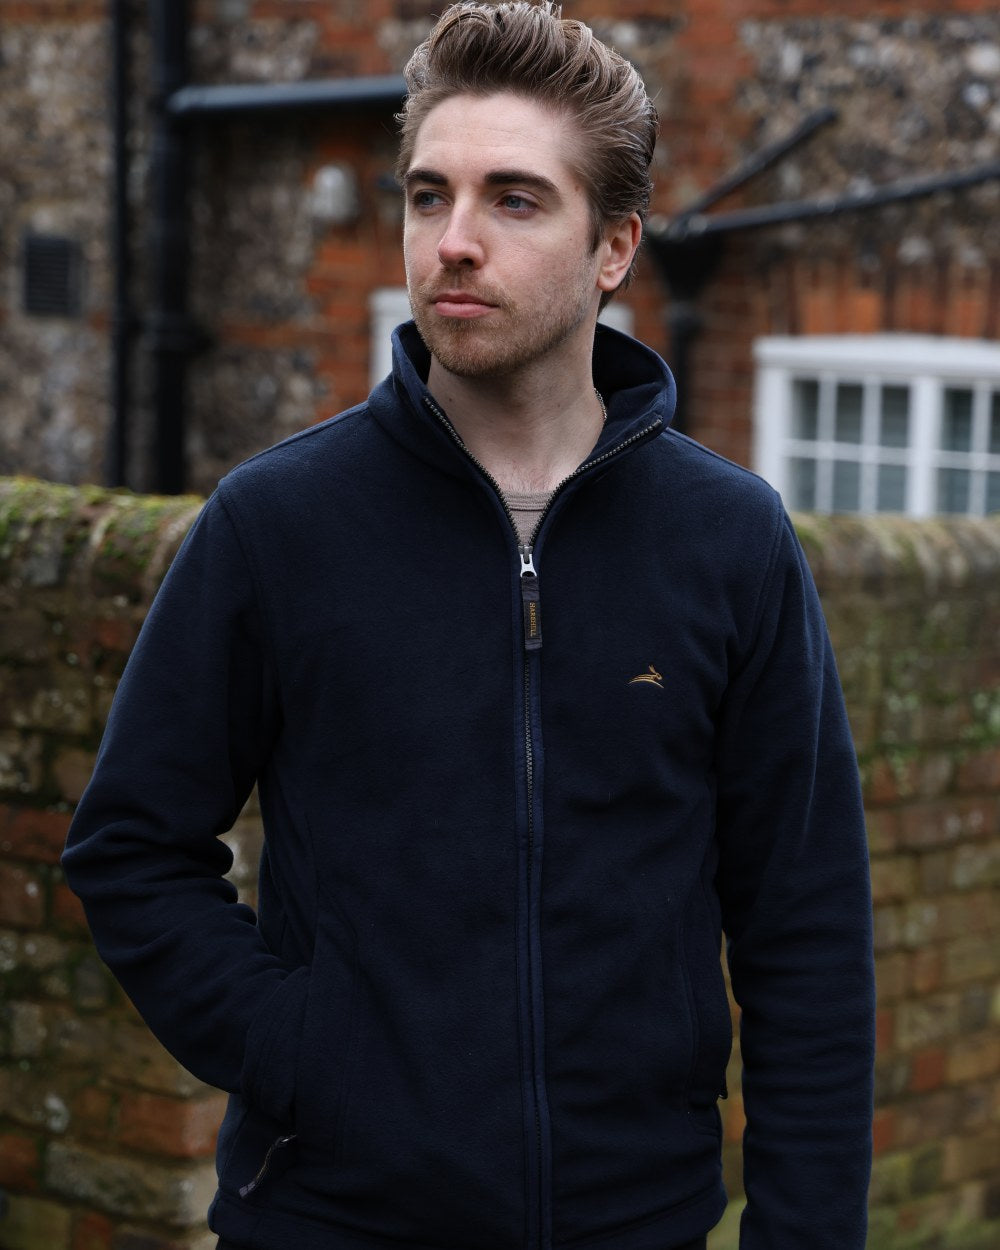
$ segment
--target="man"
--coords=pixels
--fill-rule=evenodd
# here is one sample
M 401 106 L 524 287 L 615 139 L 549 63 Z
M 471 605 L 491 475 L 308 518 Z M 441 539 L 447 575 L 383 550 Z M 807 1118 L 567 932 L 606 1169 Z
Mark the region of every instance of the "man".
M 548 5 L 456 5 L 411 59 L 400 168 L 406 196 L 404 251 L 414 322 L 396 332 L 394 373 L 361 406 L 261 454 L 228 475 L 203 511 L 154 604 L 119 691 L 93 780 L 76 816 L 64 862 L 104 956 L 159 1037 L 194 1073 L 232 1093 L 218 1148 L 219 1189 L 209 1217 L 224 1246 L 266 1250 L 507 1250 L 550 1247 L 657 1250 L 699 1246 L 724 1209 L 718 1111 L 732 1038 L 719 954 L 723 927 L 742 1016 L 746 1114 L 744 1250 L 860 1250 L 864 1242 L 872 1057 L 870 898 L 855 760 L 825 628 L 805 562 L 779 501 L 764 483 L 669 430 L 673 384 L 659 357 L 627 337 L 594 327 L 600 304 L 628 278 L 647 206 L 656 116 L 633 67 Z M 221 841 L 257 781 L 266 833 L 257 918 L 222 878 L 231 860 Z

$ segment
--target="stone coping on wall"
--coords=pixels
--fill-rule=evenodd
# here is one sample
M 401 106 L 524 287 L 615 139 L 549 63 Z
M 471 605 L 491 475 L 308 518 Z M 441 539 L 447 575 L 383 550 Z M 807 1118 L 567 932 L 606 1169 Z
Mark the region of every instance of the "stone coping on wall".
M 915 591 L 929 595 L 942 588 L 974 585 L 981 582 L 996 589 L 1000 566 L 1000 513 L 986 518 L 948 517 L 917 519 L 897 514 L 858 516 L 793 513 L 793 521 L 821 593 L 834 584 L 840 589 L 878 591 L 880 587 L 910 583 Z
M 123 596 L 131 603 L 144 603 L 152 596 L 204 501 L 196 496 L 158 497 L 92 486 L 72 487 L 24 477 L 0 478 L 0 585 L 10 590 L 23 586 L 37 589 L 67 587 L 95 597 Z M 832 584 L 868 591 L 907 582 L 922 593 L 981 582 L 995 586 L 1000 569 L 1000 514 L 982 519 L 955 517 L 918 520 L 894 514 L 870 516 L 826 516 L 798 513 L 792 518 L 821 592 Z
M 0 586 L 11 592 L 22 587 L 37 590 L 68 588 L 88 597 L 120 597 L 130 603 L 141 604 L 150 600 L 204 501 L 192 496 L 158 497 L 88 486 L 71 487 L 29 478 L 0 478 Z

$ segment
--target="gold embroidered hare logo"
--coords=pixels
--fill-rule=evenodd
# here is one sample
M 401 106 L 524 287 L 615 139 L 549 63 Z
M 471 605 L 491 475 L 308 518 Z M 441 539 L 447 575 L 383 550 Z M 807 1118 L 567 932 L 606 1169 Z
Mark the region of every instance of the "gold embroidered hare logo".
M 645 683 L 652 685 L 659 689 L 663 689 L 663 677 L 655 668 L 651 663 L 648 667 L 648 672 L 642 673 L 631 679 L 628 684 Z

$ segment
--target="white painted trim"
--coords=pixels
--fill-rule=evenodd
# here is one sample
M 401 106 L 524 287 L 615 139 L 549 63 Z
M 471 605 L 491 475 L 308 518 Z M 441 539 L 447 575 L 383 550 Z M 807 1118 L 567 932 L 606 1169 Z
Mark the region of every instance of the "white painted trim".
M 754 345 L 754 355 L 759 365 L 769 365 L 788 369 L 835 370 L 839 375 L 878 372 L 891 382 L 893 373 L 907 380 L 933 361 L 935 376 L 959 379 L 1000 379 L 1000 343 L 992 341 L 903 334 L 874 335 L 810 336 L 771 336 L 758 339 Z
M 786 498 L 791 494 L 790 461 L 797 456 L 816 461 L 816 508 L 822 512 L 831 508 L 834 459 L 857 460 L 861 465 L 861 510 L 876 507 L 878 467 L 883 464 L 901 464 L 907 471 L 905 509 L 912 516 L 928 516 L 936 513 L 938 470 L 955 467 L 971 472 L 969 512 L 981 516 L 985 508 L 988 473 L 1000 472 L 1000 455 L 988 451 L 990 395 L 1000 391 L 1000 343 L 922 335 L 887 334 L 761 338 L 753 345 L 757 367 L 754 392 L 754 468 Z M 973 436 L 970 451 L 952 452 L 941 448 L 941 421 L 944 390 L 952 385 L 973 390 Z M 910 444 L 904 448 L 882 447 L 878 442 L 878 387 L 899 384 L 910 389 Z M 834 396 L 837 383 L 856 382 L 864 387 L 862 444 L 842 444 L 834 441 Z M 814 441 L 792 439 L 792 383 L 803 376 L 819 383 L 818 438 Z
M 373 387 L 392 370 L 391 335 L 396 326 L 410 319 L 411 313 L 406 287 L 378 288 L 372 293 L 369 300 L 371 329 L 370 350 L 370 382 Z

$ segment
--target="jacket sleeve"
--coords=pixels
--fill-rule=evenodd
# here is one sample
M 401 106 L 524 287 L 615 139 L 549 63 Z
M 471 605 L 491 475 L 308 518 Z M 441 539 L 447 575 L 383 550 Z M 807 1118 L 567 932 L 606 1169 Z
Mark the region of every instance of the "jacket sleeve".
M 192 1073 L 215 1086 L 242 1093 L 273 1118 L 287 1120 L 292 1105 L 294 1041 L 305 998 L 306 969 L 289 968 L 266 946 L 251 909 L 237 901 L 235 888 L 224 878 L 233 857 L 219 836 L 231 828 L 250 792 L 279 727 L 279 709 L 252 578 L 226 510 L 215 495 L 202 511 L 160 588 L 120 682 L 91 780 L 74 816 L 62 862 L 68 883 L 82 900 L 98 950 L 157 1037 Z
M 719 888 L 734 996 L 740 1007 L 745 1111 L 744 1174 L 747 1203 L 741 1230 L 740 1250 L 864 1250 L 870 1166 L 874 1047 L 874 984 L 869 866 L 856 758 L 830 644 L 812 577 L 789 520 L 782 510 L 768 573 L 760 591 L 753 634 L 734 665 L 720 721 L 718 776 Z

